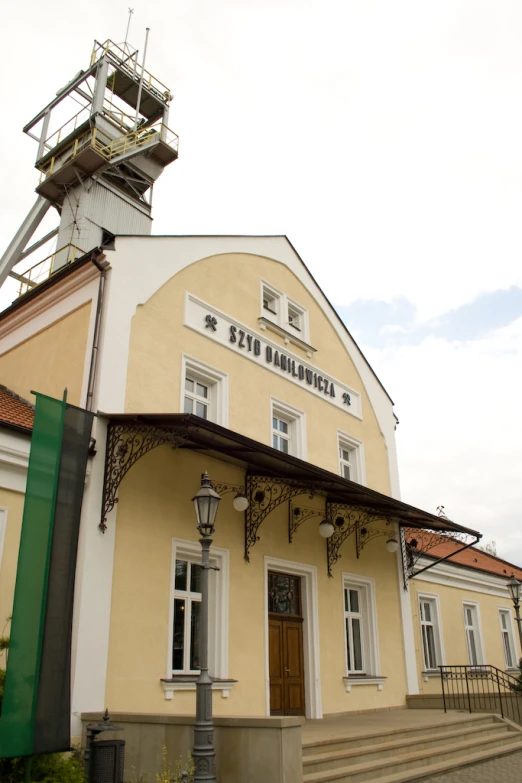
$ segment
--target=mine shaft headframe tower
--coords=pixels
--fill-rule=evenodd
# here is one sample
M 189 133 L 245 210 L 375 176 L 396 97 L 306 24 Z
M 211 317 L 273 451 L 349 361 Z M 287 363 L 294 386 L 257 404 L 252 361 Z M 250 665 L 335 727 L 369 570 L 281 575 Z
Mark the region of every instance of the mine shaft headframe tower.
M 39 197 L 0 261 L 0 286 L 8 274 L 20 279 L 29 277 L 12 272 L 14 266 L 54 235 L 58 235 L 57 250 L 52 259 L 52 271 L 68 263 L 77 256 L 103 244 L 110 235 L 121 233 L 151 234 L 152 186 L 166 166 L 178 157 L 178 136 L 168 128 L 169 105 L 172 97 L 169 89 L 138 62 L 138 52 L 108 40 L 104 43 L 95 42 L 88 70 L 80 71 L 23 129 L 38 144 L 36 167 L 41 175 L 36 191 Z M 60 226 L 26 251 L 26 246 L 51 205 L 60 213 Z M 74 113 L 66 107 L 74 105 Z

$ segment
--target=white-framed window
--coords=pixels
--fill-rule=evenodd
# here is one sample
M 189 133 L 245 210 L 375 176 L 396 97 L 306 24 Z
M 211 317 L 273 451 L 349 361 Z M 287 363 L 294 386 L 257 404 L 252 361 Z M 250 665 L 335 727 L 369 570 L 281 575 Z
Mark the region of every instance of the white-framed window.
M 482 638 L 480 628 L 478 605 L 474 603 L 463 603 L 464 619 L 464 623 L 468 653 L 469 662 L 471 666 L 484 665 L 484 660 Z
M 516 668 L 517 664 L 515 649 L 511 611 L 507 609 L 499 609 L 499 616 L 501 635 L 505 661 L 507 669 Z
M 362 676 L 375 677 L 380 676 L 377 629 L 377 620 L 375 598 L 375 584 L 372 578 L 343 573 L 343 598 L 346 662 L 346 668 L 347 676 Z
M 304 334 L 306 325 L 306 320 L 307 312 L 301 307 L 288 299 L 287 306 L 287 322 L 289 327 L 299 333 Z
M 281 300 L 282 294 L 278 291 L 267 284 L 263 282 L 262 287 L 262 308 L 265 313 L 265 317 L 272 319 L 281 317 Z
M 362 484 L 365 482 L 363 443 L 344 433 L 338 430 L 337 440 L 339 472 L 342 477 Z
M 279 327 L 295 337 L 297 341 L 309 343 L 309 334 L 308 313 L 306 309 L 291 299 L 285 294 L 265 281 L 261 281 L 261 316 Z
M 271 421 L 270 444 L 273 448 L 288 454 L 304 459 L 306 458 L 305 414 L 301 411 L 283 402 L 271 399 Z
M 224 426 L 228 426 L 228 375 L 193 358 L 183 355 L 182 360 L 182 375 L 180 408 L 182 412 L 196 415 Z
M 437 667 L 443 663 L 440 622 L 440 615 L 436 598 L 432 596 L 419 595 L 419 611 L 421 631 L 424 670 L 427 671 L 437 670 Z
M 199 670 L 199 632 L 201 597 L 201 548 L 199 544 L 174 538 L 172 555 L 171 604 L 169 628 L 169 644 L 167 666 L 167 677 L 185 674 L 197 674 Z M 224 679 L 228 678 L 228 621 L 229 559 L 228 550 L 212 546 L 210 560 L 214 570 L 209 570 L 209 671 L 212 676 Z

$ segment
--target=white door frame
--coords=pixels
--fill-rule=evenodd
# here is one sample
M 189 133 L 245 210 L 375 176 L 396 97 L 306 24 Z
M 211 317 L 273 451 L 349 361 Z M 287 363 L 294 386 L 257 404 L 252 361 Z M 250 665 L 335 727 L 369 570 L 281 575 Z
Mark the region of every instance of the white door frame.
M 266 699 L 266 716 L 270 715 L 269 643 L 268 614 L 268 571 L 285 573 L 301 577 L 303 586 L 302 593 L 304 673 L 305 701 L 306 719 L 322 719 L 322 707 L 320 665 L 317 591 L 317 570 L 314 566 L 276 558 L 264 556 L 265 630 L 265 677 Z

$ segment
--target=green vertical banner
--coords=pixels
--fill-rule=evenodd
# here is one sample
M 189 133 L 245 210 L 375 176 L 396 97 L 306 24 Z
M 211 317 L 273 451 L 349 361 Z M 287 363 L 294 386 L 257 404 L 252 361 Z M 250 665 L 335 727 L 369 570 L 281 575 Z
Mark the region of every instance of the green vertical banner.
M 55 752 L 70 749 L 70 685 L 72 617 L 77 546 L 84 484 L 93 414 L 61 401 L 37 394 L 21 534 L 4 697 L 0 719 L 0 758 Z

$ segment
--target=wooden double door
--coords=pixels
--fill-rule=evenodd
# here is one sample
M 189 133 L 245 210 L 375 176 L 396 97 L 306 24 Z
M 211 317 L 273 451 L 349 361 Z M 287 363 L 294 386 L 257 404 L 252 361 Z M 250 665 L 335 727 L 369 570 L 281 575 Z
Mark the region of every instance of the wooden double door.
M 303 620 L 301 612 L 300 578 L 295 576 L 269 572 L 269 593 L 268 597 L 269 613 L 268 621 L 269 633 L 270 715 L 305 715 L 304 665 L 303 646 Z

